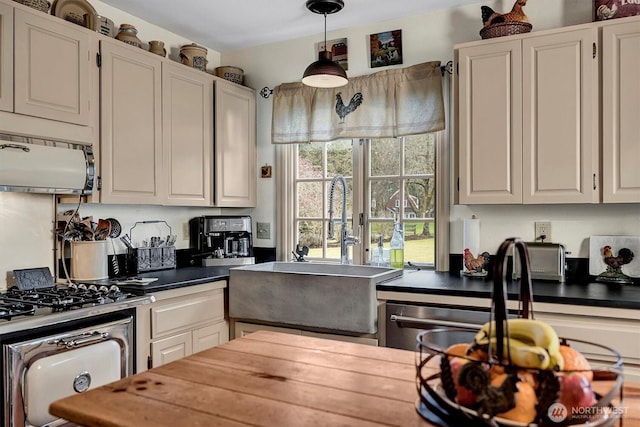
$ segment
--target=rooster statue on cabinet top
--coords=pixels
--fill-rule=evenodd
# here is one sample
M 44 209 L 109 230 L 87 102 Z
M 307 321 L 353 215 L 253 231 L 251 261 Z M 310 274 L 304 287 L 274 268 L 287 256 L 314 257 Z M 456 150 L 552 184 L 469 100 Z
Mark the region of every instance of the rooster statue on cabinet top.
M 516 0 L 511 11 L 507 13 L 501 14 L 494 11 L 491 7 L 485 6 L 481 6 L 482 20 L 485 27 L 495 24 L 513 22 L 529 22 L 528 19 L 523 10 L 523 6 L 525 6 L 528 0 Z

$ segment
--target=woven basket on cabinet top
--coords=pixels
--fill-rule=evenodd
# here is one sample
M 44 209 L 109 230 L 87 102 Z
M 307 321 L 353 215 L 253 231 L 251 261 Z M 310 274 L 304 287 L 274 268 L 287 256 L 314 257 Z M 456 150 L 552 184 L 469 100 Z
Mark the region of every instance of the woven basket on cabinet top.
M 498 23 L 485 27 L 480 30 L 480 34 L 483 39 L 520 34 L 530 32 L 532 28 L 531 24 L 527 22 L 519 22 L 510 22 Z

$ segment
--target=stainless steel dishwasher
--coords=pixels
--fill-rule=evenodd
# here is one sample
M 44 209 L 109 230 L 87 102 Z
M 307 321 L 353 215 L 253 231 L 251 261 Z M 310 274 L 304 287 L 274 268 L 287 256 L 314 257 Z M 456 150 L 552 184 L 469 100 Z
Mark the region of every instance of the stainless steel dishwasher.
M 416 336 L 420 331 L 428 329 L 457 328 L 465 328 L 478 329 L 491 318 L 489 310 L 471 307 L 456 307 L 441 305 L 425 305 L 394 303 L 388 302 L 386 306 L 386 346 L 401 349 L 416 350 Z M 460 342 L 471 342 L 475 332 L 469 331 L 451 331 L 450 333 L 438 335 L 438 342 L 434 342 L 444 348 Z

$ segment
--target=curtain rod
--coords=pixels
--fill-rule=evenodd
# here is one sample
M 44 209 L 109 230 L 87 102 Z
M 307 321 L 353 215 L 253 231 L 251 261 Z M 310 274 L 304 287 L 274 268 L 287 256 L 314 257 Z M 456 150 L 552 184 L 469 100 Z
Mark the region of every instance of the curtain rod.
M 440 67 L 441 72 L 442 76 L 444 76 L 445 72 L 449 74 L 453 74 L 453 62 L 449 60 L 446 64 Z M 270 88 L 266 86 L 261 89 L 259 93 L 262 98 L 267 99 L 273 94 L 273 89 Z

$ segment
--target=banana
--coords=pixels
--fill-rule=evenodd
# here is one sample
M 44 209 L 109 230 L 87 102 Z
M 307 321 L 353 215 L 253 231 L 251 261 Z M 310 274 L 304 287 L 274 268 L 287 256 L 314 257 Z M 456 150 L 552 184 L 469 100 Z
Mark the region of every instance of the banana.
M 550 353 L 550 359 L 549 368 L 552 369 L 559 370 L 563 370 L 564 368 L 564 359 L 561 353 L 559 351 L 558 353 L 551 355 Z
M 505 360 L 510 355 L 512 363 L 522 368 L 541 369 L 545 369 L 549 368 L 551 358 L 546 350 L 539 346 L 534 346 L 514 338 L 503 338 L 505 347 Z M 492 350 L 496 352 L 497 338 L 493 337 L 491 341 Z
M 543 347 L 551 358 L 549 367 L 553 369 L 557 368 L 561 369 L 564 364 L 560 350 L 560 341 L 556 332 L 550 325 L 542 321 L 531 319 L 518 318 L 507 320 L 508 324 L 509 336 L 529 345 L 536 347 Z M 486 322 L 474 338 L 474 343 L 481 345 L 487 345 L 489 342 L 489 330 L 495 337 L 495 322 Z

